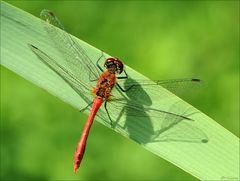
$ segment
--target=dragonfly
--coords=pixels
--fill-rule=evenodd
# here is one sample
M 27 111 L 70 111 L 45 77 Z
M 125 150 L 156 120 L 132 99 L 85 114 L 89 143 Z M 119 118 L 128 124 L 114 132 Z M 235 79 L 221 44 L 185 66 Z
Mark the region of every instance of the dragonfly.
M 89 108 L 90 114 L 76 148 L 74 156 L 74 173 L 76 173 L 80 166 L 86 147 L 87 140 L 91 126 L 97 113 L 100 116 L 107 115 L 107 123 L 114 129 L 113 123 L 115 120 L 115 127 L 117 123 L 117 119 L 116 114 L 119 113 L 118 110 L 124 107 L 126 111 L 127 117 L 149 117 L 149 115 L 161 119 L 166 119 L 173 122 L 166 125 L 162 132 L 168 129 L 172 126 L 183 120 L 194 121 L 188 116 L 150 107 L 151 100 L 148 101 L 148 95 L 143 93 L 142 87 L 146 87 L 147 89 L 156 91 L 156 94 L 159 94 L 159 90 L 163 87 L 171 90 L 171 87 L 187 84 L 197 84 L 201 81 L 198 79 L 180 79 L 159 81 L 143 80 L 133 80 L 128 74 L 122 61 L 118 58 L 112 57 L 106 58 L 102 50 L 101 53 L 95 64 L 85 50 L 83 46 L 76 42 L 71 35 L 66 32 L 64 27 L 60 21 L 51 10 L 42 10 L 40 14 L 41 18 L 48 23 L 44 23 L 45 29 L 56 47 L 63 57 L 64 61 L 58 61 L 54 59 L 35 45 L 28 44 L 33 53 L 47 66 L 59 76 L 86 102 L 86 106 L 80 110 L 84 111 Z M 206 141 L 205 137 L 201 133 L 196 137 L 199 137 L 202 143 Z M 105 62 L 103 67 L 100 65 L 100 61 L 104 58 Z M 120 80 L 124 80 L 124 86 L 119 83 Z M 104 112 L 99 108 L 104 104 Z M 104 116 L 103 120 L 106 120 L 106 116 Z M 145 102 L 150 102 L 149 105 Z M 161 131 L 156 134 L 161 134 Z M 128 100 L 130 96 L 131 101 Z

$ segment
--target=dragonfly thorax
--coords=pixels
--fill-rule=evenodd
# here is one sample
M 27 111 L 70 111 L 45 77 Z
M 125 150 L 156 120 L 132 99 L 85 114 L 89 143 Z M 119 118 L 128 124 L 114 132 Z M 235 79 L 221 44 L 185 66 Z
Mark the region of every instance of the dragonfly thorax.
M 110 58 L 106 59 L 104 66 L 105 66 L 107 70 L 111 73 L 112 73 L 116 74 L 114 73 L 121 74 L 122 72 L 124 67 L 122 62 L 117 58 Z
M 93 94 L 94 92 L 95 96 L 97 96 L 103 100 L 107 100 L 111 95 L 111 92 L 116 83 L 116 75 L 109 72 L 110 71 L 106 71 L 104 72 L 103 72 L 101 76 L 99 78 L 96 86 L 93 90 Z

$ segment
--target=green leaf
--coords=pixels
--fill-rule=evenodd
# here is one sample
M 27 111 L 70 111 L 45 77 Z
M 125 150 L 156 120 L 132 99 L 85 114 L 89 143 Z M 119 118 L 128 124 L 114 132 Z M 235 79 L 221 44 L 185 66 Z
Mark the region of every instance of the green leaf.
M 160 118 L 150 111 L 149 116 L 141 117 L 128 117 L 127 110 L 124 109 L 124 105 L 119 105 L 118 110 L 113 110 L 117 121 L 113 130 L 137 142 L 146 149 L 176 165 L 197 178 L 203 180 L 239 180 L 239 138 L 235 136 L 210 118 L 176 96 L 164 88 L 152 89 L 148 90 L 147 87 L 142 87 L 142 101 L 143 107 L 138 109 L 145 107 L 172 112 L 186 116 L 195 121 L 185 120 L 178 120 L 168 121 L 168 117 Z M 1 1 L 1 64 L 21 76 L 49 92 L 77 109 L 80 109 L 86 106 L 86 102 L 59 76 L 36 57 L 27 44 L 36 46 L 56 60 L 64 61 L 60 52 L 57 51 L 44 28 L 43 23 L 40 19 L 7 4 Z M 86 51 L 92 60 L 96 60 L 101 55 L 101 51 L 74 37 L 74 38 Z M 129 67 L 125 67 L 132 80 L 148 79 Z M 102 115 L 95 119 L 110 128 L 109 123 L 106 116 Z M 89 109 L 85 111 L 89 114 Z

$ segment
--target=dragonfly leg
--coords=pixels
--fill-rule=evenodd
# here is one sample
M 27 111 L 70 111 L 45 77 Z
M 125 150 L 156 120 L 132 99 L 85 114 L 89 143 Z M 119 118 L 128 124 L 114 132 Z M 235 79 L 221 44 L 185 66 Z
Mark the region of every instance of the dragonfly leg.
M 126 89 L 122 88 L 118 83 L 116 83 L 117 87 L 123 92 L 127 92 L 128 91 L 135 86 L 138 86 L 136 85 L 132 85 L 130 86 Z
M 128 77 L 128 75 L 124 69 L 124 74 L 126 75 L 119 77 L 116 78 L 118 79 L 127 79 Z
M 93 101 L 91 102 L 85 107 L 81 109 L 80 108 L 80 112 L 84 112 L 87 108 L 93 104 Z
M 123 92 L 127 92 L 128 90 L 132 88 L 132 86 L 131 86 L 126 89 L 123 88 L 117 83 L 118 88 Z M 124 69 L 124 73 L 125 75 L 121 77 L 117 77 L 117 79 L 128 79 L 128 75 L 126 71 Z
M 99 64 L 100 59 L 104 56 L 103 51 L 100 52 L 102 52 L 100 57 L 98 59 L 96 63 L 96 65 L 103 73 L 104 71 L 100 65 Z M 98 80 L 99 79 L 92 79 L 91 80 L 90 75 L 89 73 L 89 78 L 90 82 L 94 82 Z
M 102 52 L 102 53 L 100 57 L 98 59 L 96 63 L 96 65 L 103 73 L 104 71 L 100 65 L 99 64 L 100 59 L 104 56 L 103 51 Z M 89 80 L 92 82 L 99 80 L 97 79 L 91 79 L 90 77 L 90 73 L 89 75 Z
M 100 52 L 102 52 L 100 57 L 98 59 L 96 63 L 97 66 L 103 73 L 104 71 L 100 65 L 99 64 L 100 59 L 104 56 L 103 51 Z
M 104 106 L 105 109 L 109 119 L 110 119 L 110 123 L 112 129 L 113 127 L 112 120 L 108 111 L 107 106 L 107 101 L 105 101 Z

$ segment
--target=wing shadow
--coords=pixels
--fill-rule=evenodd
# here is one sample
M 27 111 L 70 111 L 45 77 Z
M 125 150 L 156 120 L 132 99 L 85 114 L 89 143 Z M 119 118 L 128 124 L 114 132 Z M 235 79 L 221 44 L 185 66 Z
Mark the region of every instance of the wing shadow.
M 136 94 L 128 91 L 126 93 L 126 106 L 123 106 L 120 112 L 114 122 L 113 127 L 116 128 L 119 124 L 120 118 L 125 114 L 126 119 L 124 124 L 120 127 L 128 133 L 128 137 L 140 144 L 145 144 L 153 142 L 176 142 L 199 143 L 207 143 L 208 139 L 207 135 L 200 129 L 195 126 L 195 121 L 188 118 L 192 115 L 198 113 L 193 110 L 176 110 L 180 107 L 177 102 L 168 110 L 169 114 L 165 111 L 159 111 L 155 114 L 158 116 L 159 114 L 159 124 L 155 125 L 152 124 L 151 117 L 152 116 L 147 113 L 156 110 L 150 106 L 153 104 L 151 99 L 144 89 L 138 84 L 138 95 L 141 95 L 142 100 L 140 104 L 137 105 L 138 112 L 140 115 L 134 114 L 133 116 L 132 109 L 133 106 L 136 102 Z M 129 77 L 125 82 L 127 83 L 130 81 L 137 85 L 138 83 Z M 171 113 L 176 111 L 182 113 L 178 116 L 173 116 Z M 142 124 L 144 124 L 144 131 L 143 129 Z M 139 97 L 137 100 L 140 100 Z

